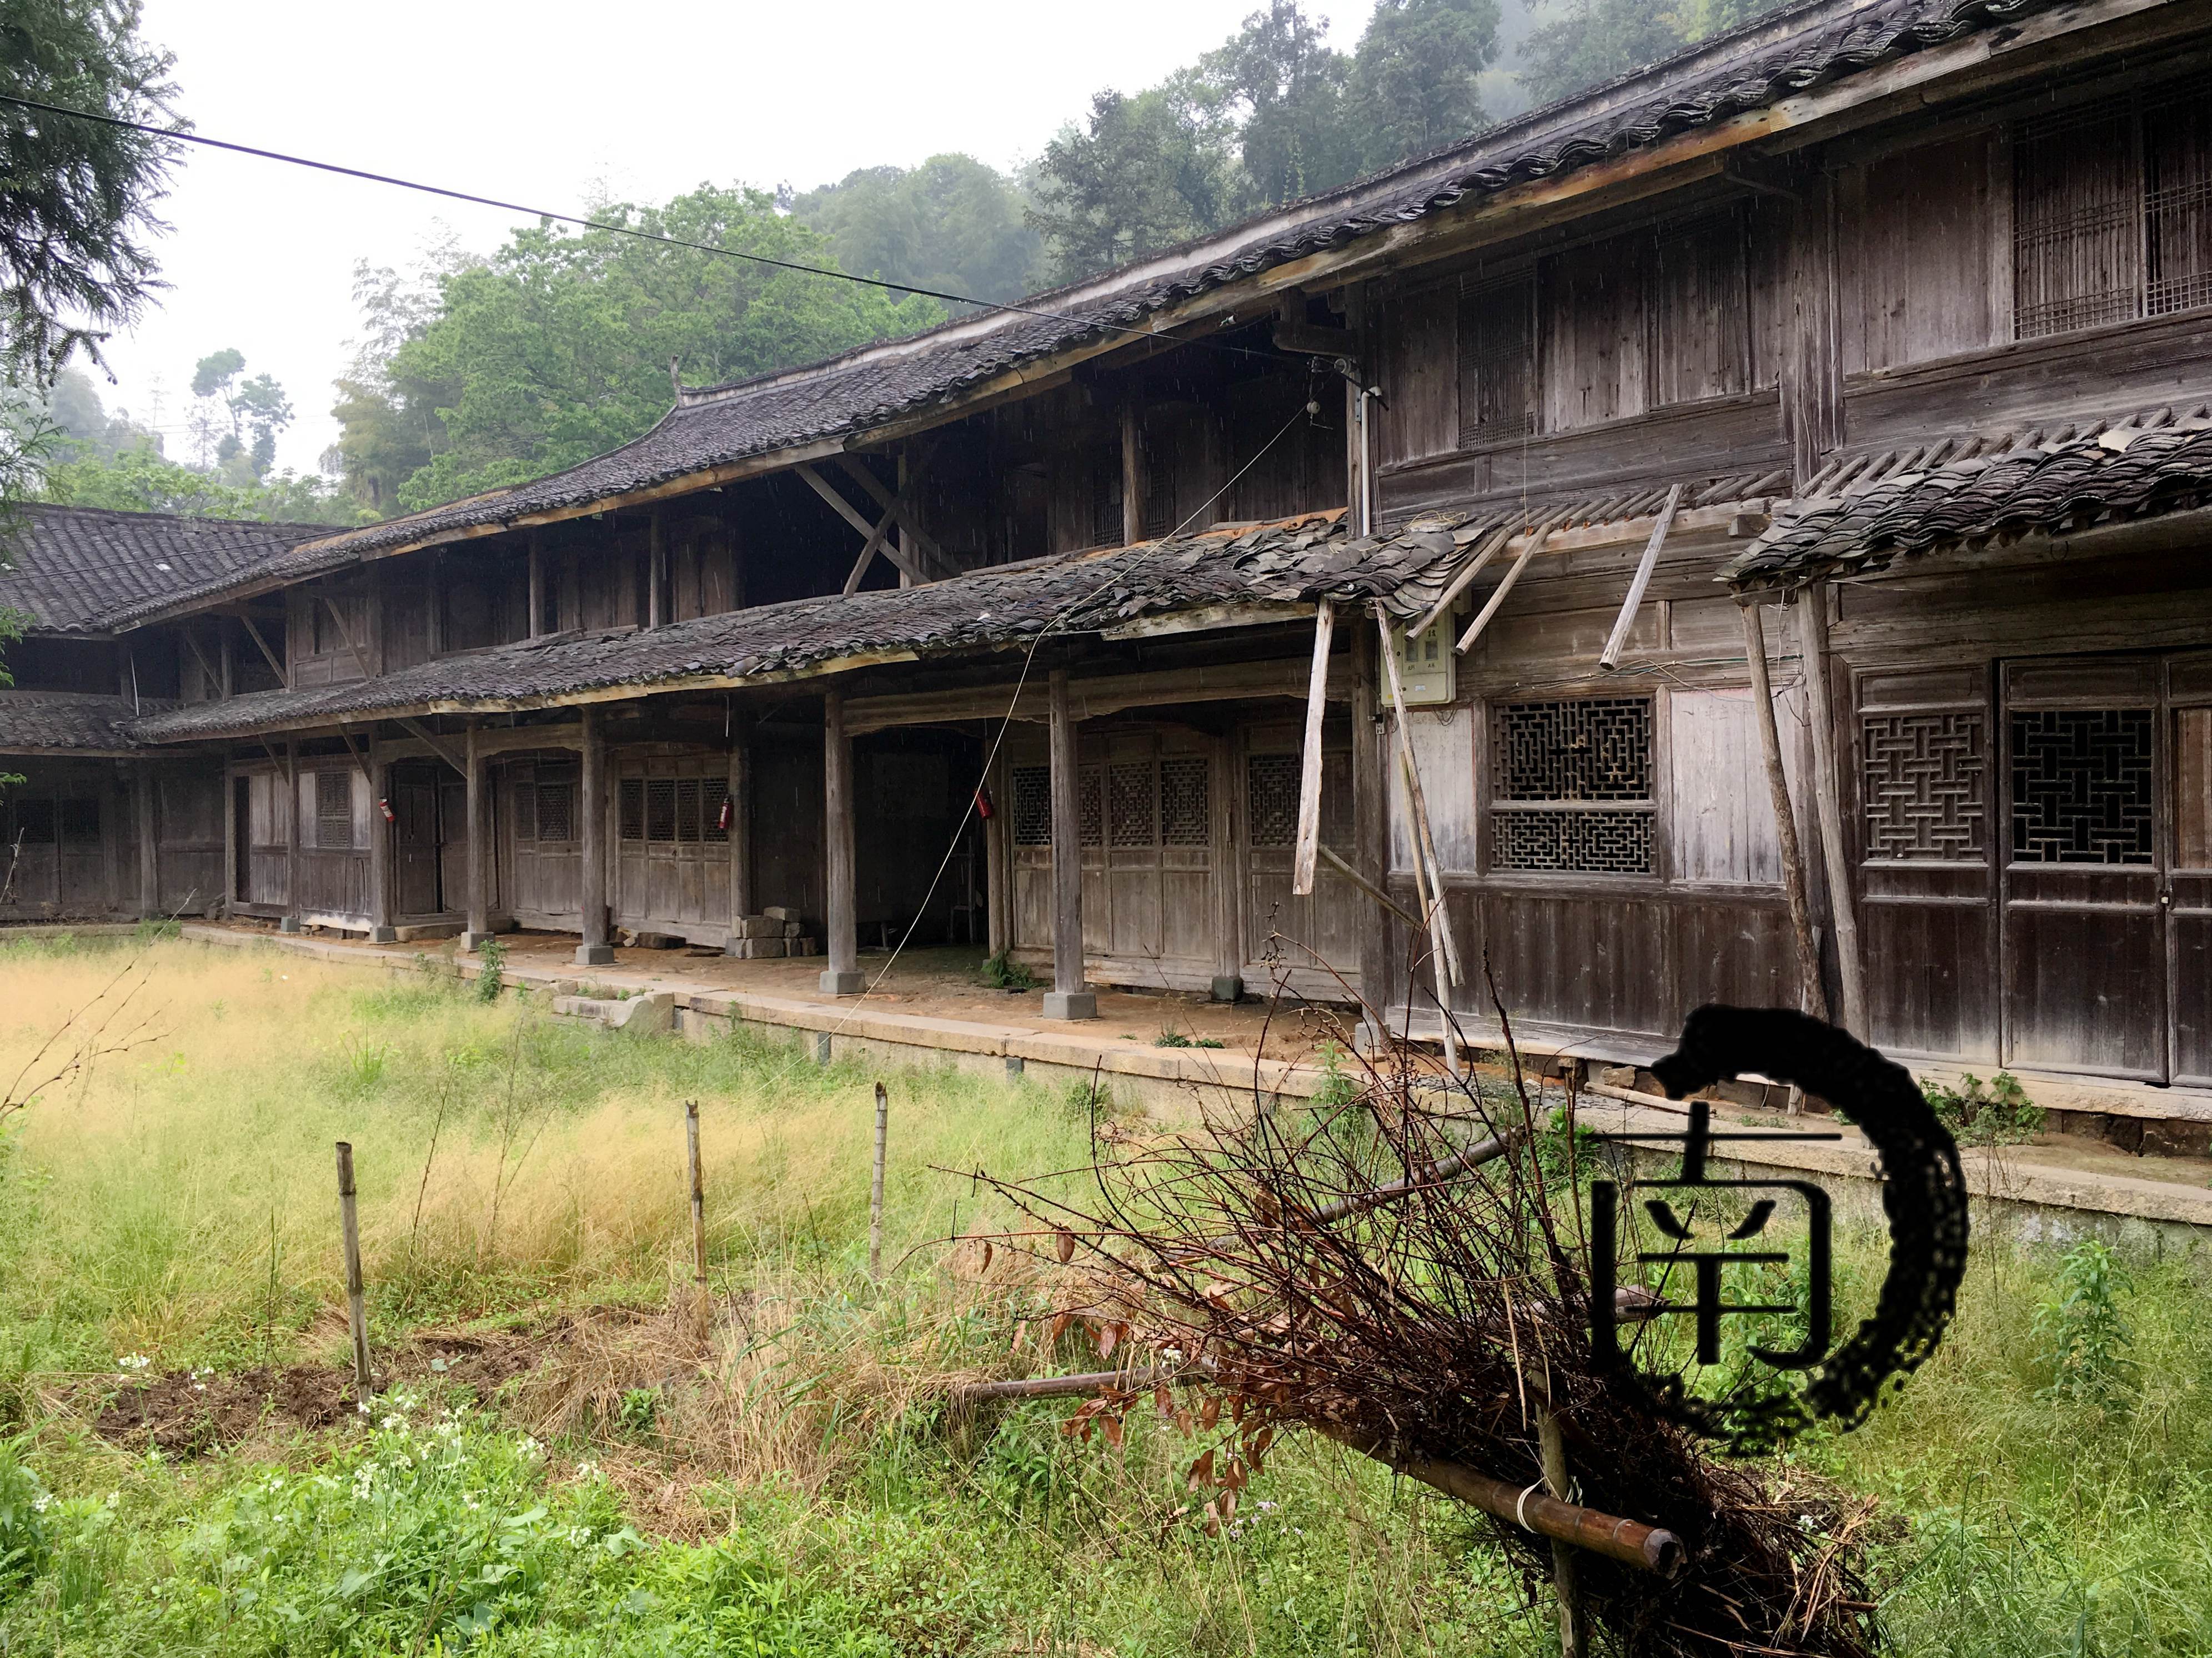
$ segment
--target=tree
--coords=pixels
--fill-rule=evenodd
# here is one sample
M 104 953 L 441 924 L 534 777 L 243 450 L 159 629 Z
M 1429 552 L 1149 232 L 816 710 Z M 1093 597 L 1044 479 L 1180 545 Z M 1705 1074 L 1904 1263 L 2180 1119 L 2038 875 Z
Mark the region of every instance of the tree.
M 0 371 L 43 387 L 79 349 L 97 361 L 99 343 L 139 314 L 156 280 L 148 239 L 161 227 L 150 210 L 162 191 L 174 145 L 151 134 L 0 104 Z M 172 123 L 171 56 L 140 41 L 138 0 L 0 0 L 0 93 L 142 123 Z
M 1048 144 L 1039 163 L 1038 203 L 1029 221 L 1051 243 L 1058 279 L 1070 282 L 1200 234 L 1224 222 L 1239 195 L 1233 131 L 1218 89 L 1194 71 L 1182 71 L 1159 87 L 1129 98 L 1112 89 L 1095 94 L 1086 128 L 1068 127 Z
M 190 422 L 202 459 L 234 484 L 245 485 L 263 478 L 274 461 L 276 434 L 290 425 L 294 412 L 280 384 L 266 374 L 240 382 L 246 359 L 234 348 L 226 348 L 198 361 L 190 386 L 199 404 Z
M 1042 240 L 1025 217 L 1028 202 L 1017 183 L 969 155 L 948 154 L 931 157 L 914 170 L 884 167 L 855 170 L 836 184 L 786 197 L 783 204 L 803 223 L 823 234 L 838 266 L 846 270 L 989 301 L 1012 301 L 1032 290 L 1041 281 Z
M 1297 0 L 1270 0 L 1267 9 L 1248 15 L 1238 33 L 1202 60 L 1202 71 L 1214 82 L 1231 106 L 1242 111 L 1237 145 L 1250 206 L 1273 206 L 1334 187 L 1354 175 L 1359 162 L 1359 143 L 1345 123 L 1344 94 L 1349 62 L 1325 43 L 1327 19 L 1308 16 Z
M 877 338 L 914 331 L 942 319 L 941 307 L 805 270 L 787 270 L 596 229 L 574 232 L 544 224 L 517 231 L 495 255 L 437 277 L 435 305 L 368 374 L 351 379 L 336 411 L 348 428 L 338 446 L 356 494 L 368 498 L 368 480 L 352 469 L 376 450 L 363 422 L 388 435 L 436 426 L 431 454 L 393 489 L 397 506 L 414 510 L 562 470 L 639 436 L 669 410 L 672 358 L 690 384 L 719 383 L 825 357 Z M 692 241 L 833 270 L 823 236 L 777 211 L 762 192 L 703 185 L 660 208 L 605 204 L 593 216 Z
M 1463 140 L 1487 125 L 1478 80 L 1496 56 L 1500 15 L 1497 0 L 1380 0 L 1353 56 L 1347 100 L 1348 125 L 1361 138 L 1361 170 L 1377 171 Z
M 371 519 L 348 495 L 315 474 L 296 475 L 287 470 L 265 481 L 230 482 L 217 473 L 170 462 L 149 443 L 123 451 L 109 459 L 96 457 L 46 461 L 43 467 L 39 497 L 59 504 L 117 510 L 282 522 L 356 524 Z
M 147 428 L 132 420 L 126 410 L 106 410 L 88 374 L 73 365 L 57 374 L 46 398 L 46 410 L 54 429 L 54 452 L 60 458 L 110 459 L 125 450 L 143 445 L 160 450 L 159 438 Z

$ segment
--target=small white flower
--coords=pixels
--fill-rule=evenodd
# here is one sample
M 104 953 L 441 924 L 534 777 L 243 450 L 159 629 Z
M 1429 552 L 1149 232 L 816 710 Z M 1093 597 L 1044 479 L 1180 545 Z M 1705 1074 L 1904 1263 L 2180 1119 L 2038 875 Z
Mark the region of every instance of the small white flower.
M 380 1425 L 385 1431 L 404 1430 L 406 1425 L 405 1419 L 398 1414 L 390 1414 L 383 1418 Z
M 205 1382 L 195 1382 L 193 1386 L 195 1391 L 203 1393 L 208 1390 Z
M 129 1373 L 143 1372 L 151 1364 L 150 1357 L 139 1353 L 133 1353 L 118 1357 L 117 1363 L 118 1370 Z
M 111 1509 L 116 1509 L 119 1504 L 119 1492 L 111 1491 L 106 1498 L 106 1506 Z
M 51 1507 L 53 1500 L 50 1495 L 42 1491 L 33 1499 L 33 1506 L 35 1512 L 44 1513 Z
M 357 1403 L 356 1409 L 358 1413 L 364 1417 L 369 1416 L 371 1412 L 371 1406 L 365 1401 Z
M 574 1477 L 580 1481 L 596 1478 L 599 1473 L 598 1465 L 588 1460 L 578 1461 L 574 1468 Z

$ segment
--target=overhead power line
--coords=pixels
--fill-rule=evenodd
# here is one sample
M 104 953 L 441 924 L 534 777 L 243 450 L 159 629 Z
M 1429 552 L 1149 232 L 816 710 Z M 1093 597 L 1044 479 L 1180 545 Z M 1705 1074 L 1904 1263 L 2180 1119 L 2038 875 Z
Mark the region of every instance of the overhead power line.
M 282 163 L 581 228 L 897 293 L 917 295 L 954 304 L 1062 322 L 1075 326 L 1154 340 L 1174 338 L 1160 332 L 1024 305 L 997 301 L 759 254 L 653 232 L 622 223 L 559 212 L 455 189 L 100 113 L 79 110 L 12 94 L 0 94 L 0 104 L 135 131 L 165 139 Z M 1276 355 L 1205 339 L 1178 342 L 1273 361 Z

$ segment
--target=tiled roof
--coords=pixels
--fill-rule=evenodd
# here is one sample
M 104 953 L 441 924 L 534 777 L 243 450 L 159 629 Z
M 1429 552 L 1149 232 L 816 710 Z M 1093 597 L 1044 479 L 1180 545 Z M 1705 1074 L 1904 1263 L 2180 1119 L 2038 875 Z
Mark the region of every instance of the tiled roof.
M 1793 507 L 1723 571 L 1723 579 L 1740 589 L 1784 587 L 1831 574 L 1864 573 L 1881 568 L 1900 556 L 2032 531 L 2059 531 L 2194 507 L 2212 497 L 2212 404 L 2182 410 L 2166 408 L 2116 422 L 2096 420 L 1993 434 L 1969 434 L 1907 450 L 1854 457 L 1832 464 L 1810 483 Z
M 2054 0 L 1812 0 L 1377 177 L 1146 260 L 1123 271 L 1024 302 L 1052 316 L 1004 313 L 963 319 L 911 339 L 864 349 L 812 367 L 687 395 L 656 428 L 632 443 L 554 476 L 338 535 L 303 550 L 289 563 L 302 575 L 376 551 L 538 514 L 568 510 L 817 440 L 845 438 L 945 401 L 1029 361 L 1097 339 L 1106 328 L 1141 328 L 1166 307 L 1248 276 L 1389 230 L 1514 184 L 1553 177 L 1790 97 L 1821 83 L 2048 8 Z
M 46 505 L 21 507 L 14 527 L 0 527 L 0 604 L 30 614 L 38 631 L 100 633 L 126 624 L 138 614 L 210 585 L 256 568 L 303 541 L 329 534 L 327 526 L 252 522 Z
M 133 745 L 120 728 L 137 714 L 167 709 L 171 704 L 149 699 L 136 706 L 131 698 L 106 695 L 26 690 L 0 689 L 0 753 L 55 750 L 118 751 Z

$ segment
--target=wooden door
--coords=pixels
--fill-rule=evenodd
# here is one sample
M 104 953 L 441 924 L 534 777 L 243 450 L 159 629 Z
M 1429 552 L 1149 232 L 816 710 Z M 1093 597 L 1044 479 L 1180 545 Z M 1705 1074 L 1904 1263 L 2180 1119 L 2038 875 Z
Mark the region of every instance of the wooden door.
M 2004 823 L 2001 847 L 2004 1061 L 2009 1065 L 2166 1082 L 2171 1073 L 2168 936 L 2167 712 L 2157 658 L 2012 662 L 2002 668 Z
M 403 917 L 428 916 L 441 913 L 438 786 L 426 777 L 395 777 L 392 782 L 394 914 Z
M 2212 1085 L 2212 653 L 2173 659 L 2167 665 L 2168 713 L 2165 722 L 2172 744 L 2172 853 L 2166 887 L 2168 942 L 2168 981 L 2172 1008 L 2171 1079 L 2178 1084 Z
M 441 912 L 459 913 L 466 907 L 469 882 L 467 835 L 467 786 L 465 780 L 447 774 L 436 783 L 437 860 Z

